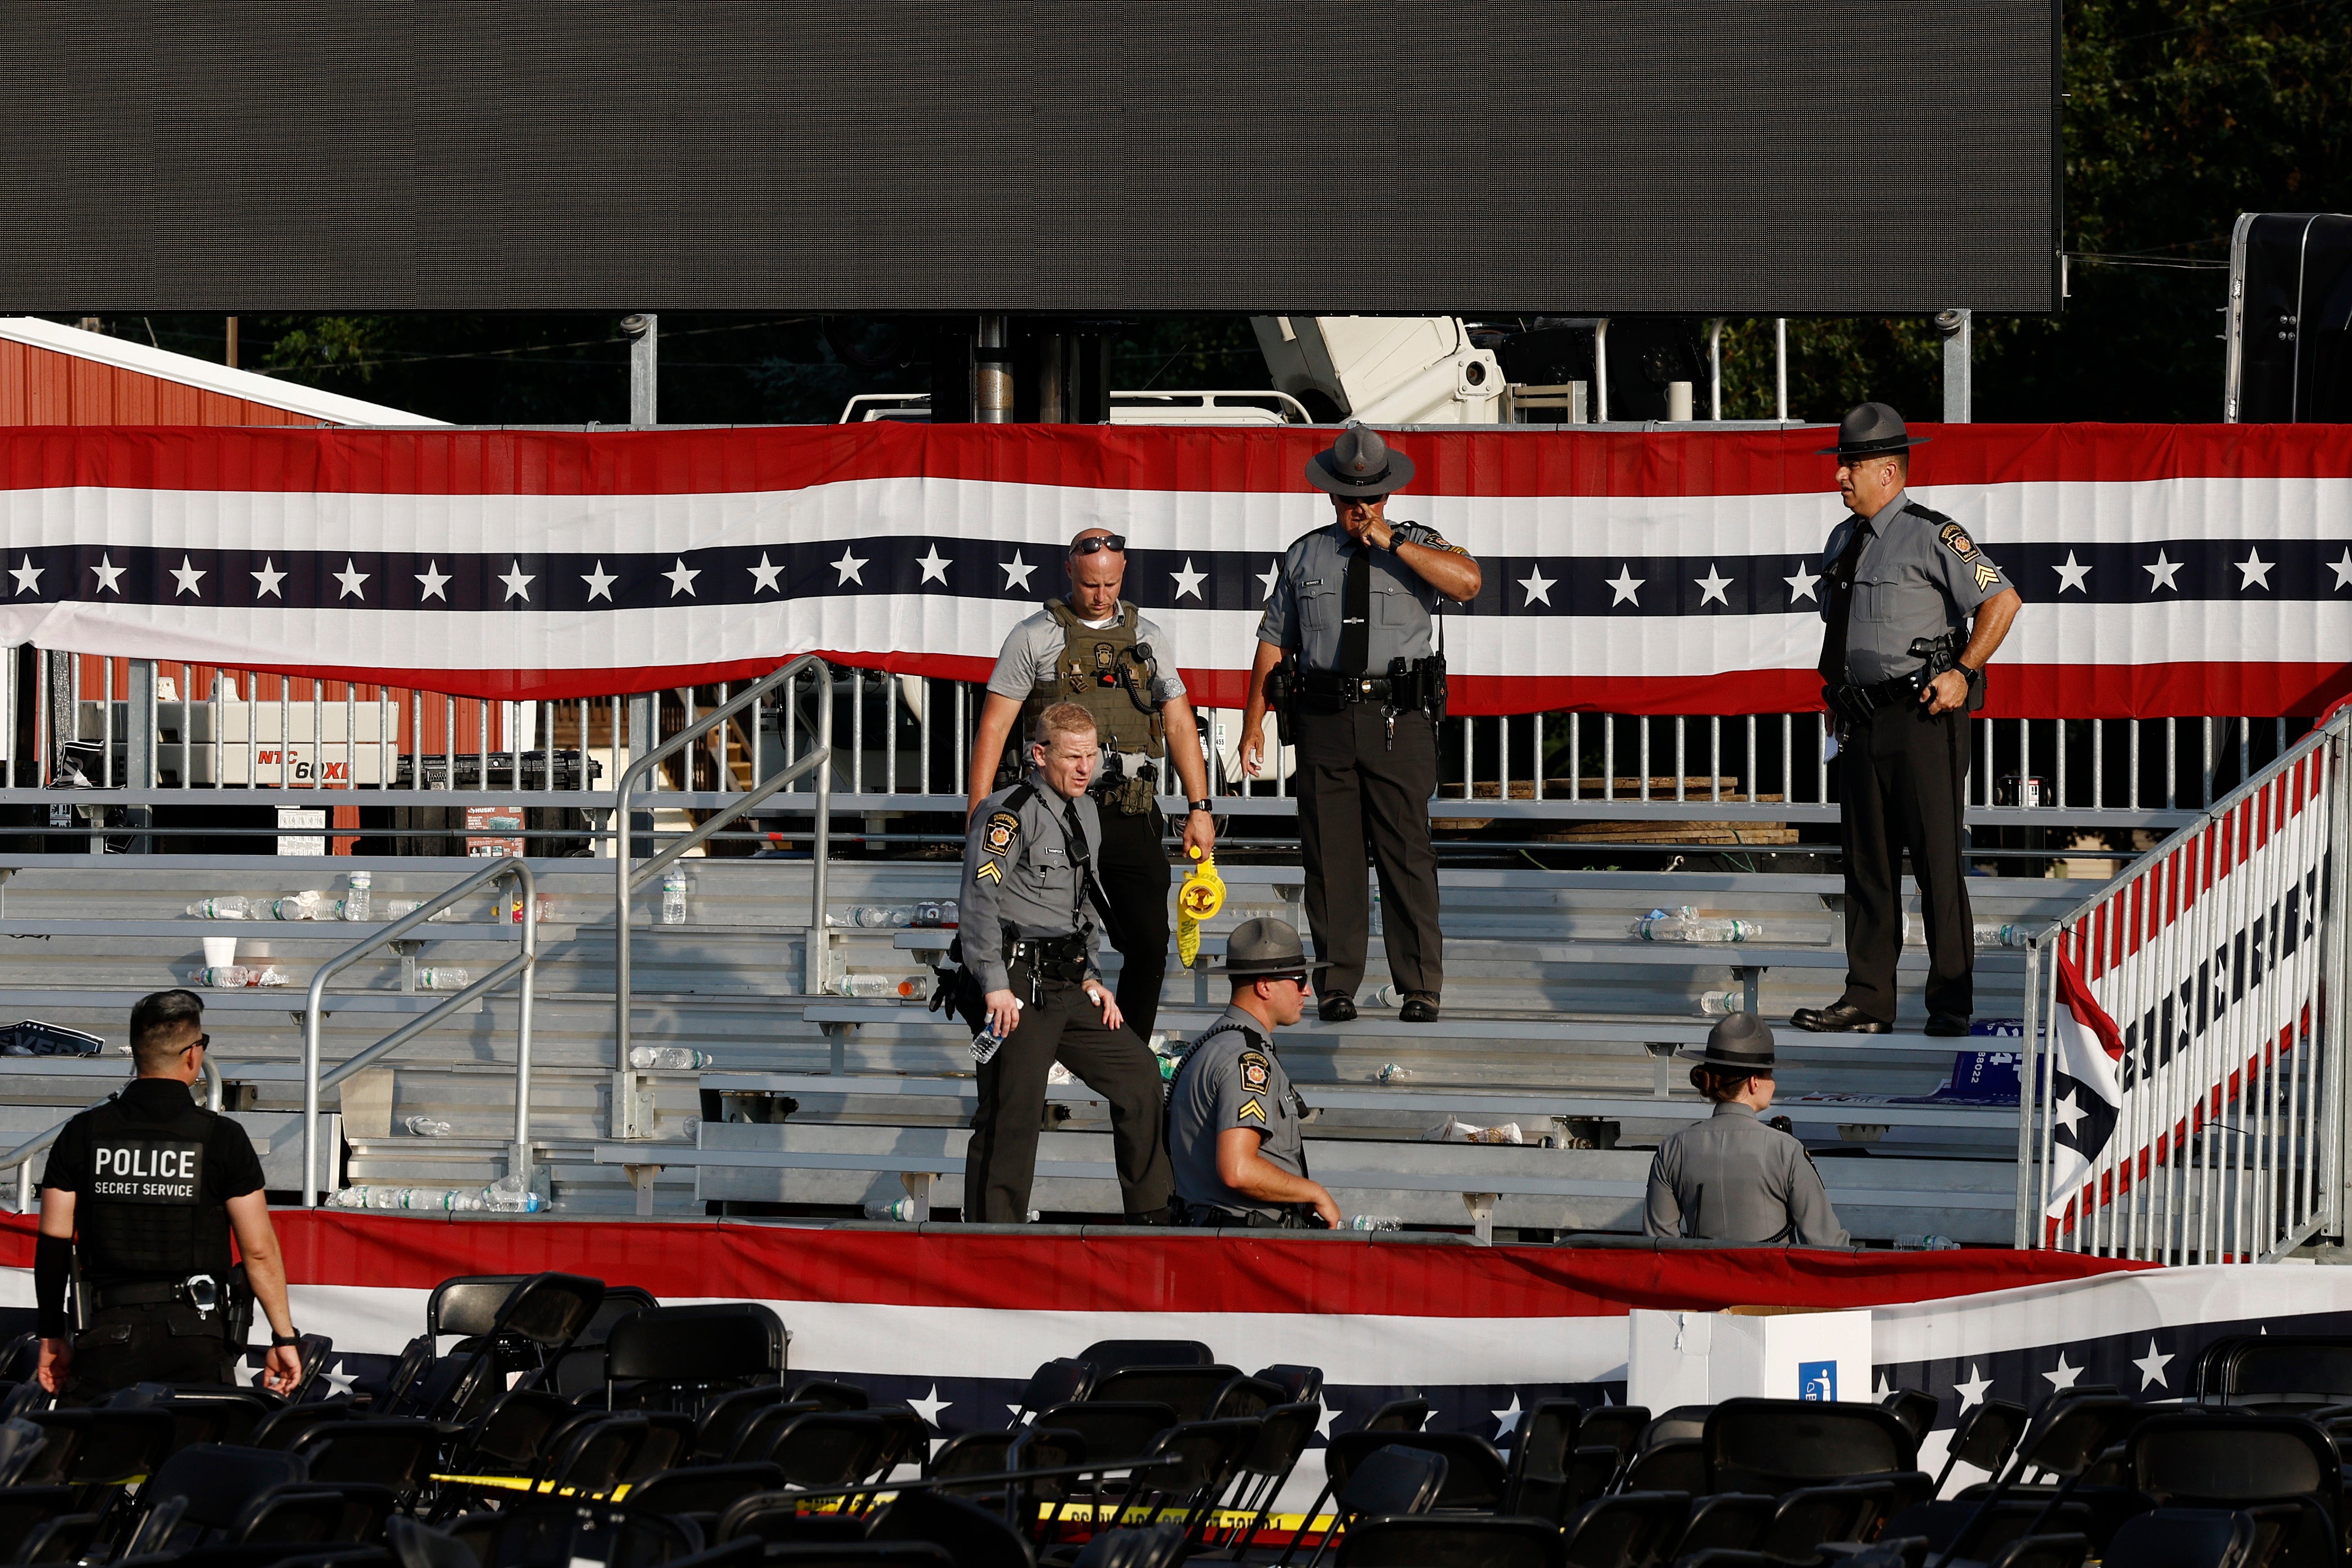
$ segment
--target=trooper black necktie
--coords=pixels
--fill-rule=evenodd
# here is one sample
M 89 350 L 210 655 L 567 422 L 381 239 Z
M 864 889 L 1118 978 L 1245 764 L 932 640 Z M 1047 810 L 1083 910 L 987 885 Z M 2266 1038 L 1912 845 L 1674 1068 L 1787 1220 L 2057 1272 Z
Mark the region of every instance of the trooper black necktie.
M 1359 676 L 1367 672 L 1369 662 L 1369 630 L 1371 590 L 1369 544 L 1360 541 L 1348 559 L 1342 595 L 1342 622 L 1336 665 L 1337 673 Z

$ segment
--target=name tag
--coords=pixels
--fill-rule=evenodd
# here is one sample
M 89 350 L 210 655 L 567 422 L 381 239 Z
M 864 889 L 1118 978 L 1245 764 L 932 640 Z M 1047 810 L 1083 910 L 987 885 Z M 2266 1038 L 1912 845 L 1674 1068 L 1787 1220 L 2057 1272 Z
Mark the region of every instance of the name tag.
M 184 1140 L 100 1142 L 94 1145 L 89 1196 L 111 1201 L 153 1204 L 191 1205 L 201 1200 L 204 1155 L 202 1144 Z

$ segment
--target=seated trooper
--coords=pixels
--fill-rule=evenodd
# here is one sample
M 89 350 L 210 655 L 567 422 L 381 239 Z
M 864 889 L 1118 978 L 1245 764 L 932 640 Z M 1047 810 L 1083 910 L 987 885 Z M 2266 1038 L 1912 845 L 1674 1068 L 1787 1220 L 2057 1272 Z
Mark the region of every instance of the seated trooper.
M 1648 1235 L 1739 1242 L 1843 1248 L 1852 1243 L 1826 1197 L 1822 1180 L 1801 1141 L 1759 1119 L 1773 1099 L 1774 1040 L 1769 1025 L 1745 1012 L 1732 1014 L 1713 1028 L 1705 1050 L 1685 1050 L 1676 1055 L 1701 1063 L 1690 1071 L 1690 1082 L 1714 1106 L 1712 1117 L 1665 1137 L 1654 1158 L 1646 1187 L 1645 1230 Z
M 1226 973 L 1233 985 L 1230 1005 L 1195 1040 L 1179 1070 L 1171 1092 L 1169 1143 L 1176 1186 L 1178 1223 L 1203 1228 L 1339 1228 L 1343 1218 L 1329 1192 L 1307 1176 L 1300 1128 L 1302 1108 L 1272 1043 L 1276 1029 L 1298 1022 L 1310 990 L 1307 962 L 1297 930 L 1282 921 L 1262 918 L 1239 925 L 1229 936 Z

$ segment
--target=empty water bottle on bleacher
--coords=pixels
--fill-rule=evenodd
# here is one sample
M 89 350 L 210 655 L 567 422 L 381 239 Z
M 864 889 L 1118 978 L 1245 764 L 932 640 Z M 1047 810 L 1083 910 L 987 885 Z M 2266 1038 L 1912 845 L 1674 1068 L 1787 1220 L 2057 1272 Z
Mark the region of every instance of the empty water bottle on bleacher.
M 372 872 L 362 871 L 349 873 L 347 895 L 341 901 L 341 919 L 351 922 L 364 922 L 370 920 L 372 895 Z
M 1725 1015 L 1744 1010 L 1745 1001 L 1744 993 L 1728 990 L 1706 990 L 1701 996 L 1701 1009 L 1703 1013 L 1712 1015 Z
M 711 1065 L 711 1058 L 706 1053 L 689 1048 L 638 1046 L 632 1048 L 629 1057 L 629 1066 L 635 1070 L 689 1070 L 704 1068 Z
M 835 994 L 845 997 L 879 997 L 900 994 L 899 983 L 886 976 L 868 974 L 849 974 L 841 977 L 831 983 Z
M 1722 916 L 1702 915 L 1694 905 L 1682 905 L 1672 911 L 1656 909 L 1631 922 L 1632 934 L 1643 941 L 1704 944 L 1725 944 L 1758 941 L 1763 935 L 1759 922 Z
M 912 1221 L 916 1217 L 914 1200 L 910 1197 L 902 1197 L 893 1201 L 866 1203 L 864 1207 L 865 1217 L 870 1220 Z
M 186 913 L 191 917 L 206 919 L 243 920 L 253 917 L 251 902 L 240 895 L 226 895 L 200 900 L 187 906 Z
M 416 983 L 419 989 L 454 991 L 463 990 L 470 982 L 469 972 L 463 967 L 420 967 L 416 972 Z
M 666 875 L 663 884 L 660 923 L 670 925 L 680 925 L 687 923 L 688 914 L 687 901 L 688 881 L 684 872 L 673 871 Z

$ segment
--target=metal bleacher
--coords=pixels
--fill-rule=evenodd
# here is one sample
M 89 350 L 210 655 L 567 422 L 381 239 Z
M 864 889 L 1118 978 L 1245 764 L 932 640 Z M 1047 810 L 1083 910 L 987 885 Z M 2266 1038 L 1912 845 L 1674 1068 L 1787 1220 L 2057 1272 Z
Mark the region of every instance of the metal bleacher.
M 1703 991 L 1743 993 L 1769 1019 L 1836 996 L 1843 970 L 1837 879 L 1807 875 L 1543 872 L 1453 870 L 1443 874 L 1448 981 L 1442 1022 L 1407 1027 L 1377 1007 L 1349 1026 L 1308 1022 L 1282 1035 L 1284 1060 L 1312 1107 L 1307 1157 L 1347 1211 L 1503 1235 L 1638 1229 L 1642 1182 L 1655 1138 L 1704 1113 L 1670 1051 L 1704 1039 Z M 913 1001 L 801 994 L 811 869 L 805 859 L 693 860 L 689 924 L 634 927 L 633 1042 L 702 1051 L 707 1067 L 621 1074 L 614 1059 L 612 862 L 534 860 L 541 897 L 530 1156 L 555 1212 L 853 1216 L 875 1200 L 956 1206 L 972 1089 L 965 1030 Z M 204 936 L 238 936 L 240 964 L 260 957 L 287 974 L 286 989 L 213 992 L 211 1028 L 227 1108 L 268 1147 L 272 1187 L 299 1187 L 303 992 L 315 966 L 369 934 L 359 925 L 201 921 L 180 913 L 197 897 L 339 888 L 350 870 L 371 869 L 377 901 L 436 894 L 482 865 L 465 860 L 17 855 L 0 886 L 0 1021 L 40 1018 L 105 1036 L 114 1055 L 96 1060 L 0 1058 L 0 1137 L 19 1142 L 94 1099 L 121 1072 L 128 1007 L 142 992 L 190 980 Z M 1960 1049 L 2002 1049 L 2000 1040 L 1929 1040 L 1907 1012 L 1896 1035 L 1847 1040 L 1783 1031 L 1780 1106 L 1814 1150 L 1839 1212 L 1859 1238 L 1939 1234 L 1965 1242 L 2008 1243 L 2015 1231 L 2016 1109 L 1935 1097 Z M 478 1189 L 510 1167 L 517 998 L 509 988 L 401 1048 L 329 1093 L 344 1155 L 336 1186 Z M 517 929 L 484 895 L 407 955 L 372 954 L 334 977 L 322 1011 L 322 1061 L 341 1062 L 441 997 L 402 989 L 404 965 L 488 969 L 513 955 Z M 1052 1091 L 1034 1203 L 1052 1218 L 1116 1215 L 1104 1107 L 1076 1082 Z M 830 868 L 830 915 L 953 894 L 953 862 L 836 860 Z M 828 972 L 921 981 L 947 933 L 840 925 L 828 934 Z M 1716 947 L 1639 944 L 1627 924 L 1652 907 L 1685 904 L 1762 922 L 1761 941 Z M 1262 914 L 1297 919 L 1297 868 L 1232 866 L 1227 904 L 1202 945 L 1213 954 L 1234 923 Z M 1974 881 L 1979 919 L 2030 923 L 2062 914 L 2090 884 L 2054 879 Z M 1181 1042 L 1223 1005 L 1219 977 L 1171 966 L 1159 1028 Z M 2021 953 L 1995 947 L 1979 955 L 1979 1019 L 2021 1015 Z M 1448 1119 L 1481 1127 L 1516 1122 L 1521 1145 L 1423 1141 Z M 617 1136 L 615 1095 L 647 1096 L 633 1138 Z M 1376 936 L 1365 993 L 1387 978 Z

